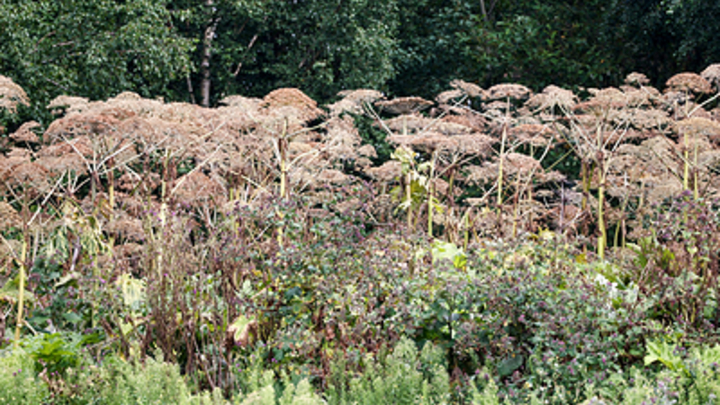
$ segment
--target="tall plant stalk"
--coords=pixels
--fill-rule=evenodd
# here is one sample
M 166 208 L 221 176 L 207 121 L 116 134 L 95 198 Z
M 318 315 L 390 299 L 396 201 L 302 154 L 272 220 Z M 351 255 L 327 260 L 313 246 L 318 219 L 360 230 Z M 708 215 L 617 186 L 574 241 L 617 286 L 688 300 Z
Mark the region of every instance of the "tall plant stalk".
M 282 204 L 286 201 L 288 193 L 288 178 L 289 164 L 287 160 L 287 138 L 286 140 L 288 125 L 287 119 L 283 125 L 283 130 L 280 136 L 276 141 L 276 154 L 280 171 L 280 200 Z M 278 245 L 281 249 L 284 244 L 284 223 L 277 228 L 277 239 Z M 279 208 L 276 212 L 281 222 L 284 220 L 284 213 Z
M 17 348 L 19 344 L 20 334 L 24 320 L 24 295 L 26 276 L 26 266 L 28 243 L 28 234 L 27 223 L 25 223 L 24 228 L 22 245 L 21 246 L 21 253 L 18 260 L 19 264 L 18 301 L 17 319 L 13 347 Z

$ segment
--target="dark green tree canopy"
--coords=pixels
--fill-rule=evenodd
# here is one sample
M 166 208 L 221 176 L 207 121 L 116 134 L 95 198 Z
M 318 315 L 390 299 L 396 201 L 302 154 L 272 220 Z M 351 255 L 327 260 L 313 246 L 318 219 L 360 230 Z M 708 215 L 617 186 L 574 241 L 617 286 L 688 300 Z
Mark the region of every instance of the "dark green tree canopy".
M 60 1 L 40 0 L 3 0 L 0 4 L 0 53 L 0 72 L 13 79 L 27 90 L 31 99 L 43 108 L 47 101 L 61 93 L 101 99 L 125 90 L 135 91 L 145 96 L 160 96 L 175 97 L 170 86 L 173 81 L 183 78 L 189 70 L 191 60 L 189 52 L 193 41 L 179 36 L 164 2 L 151 0 L 130 0 L 121 2 L 106 0 L 81 1 L 77 0 Z
M 99 100 L 127 90 L 150 96 L 214 106 L 225 95 L 261 96 L 278 87 L 298 87 L 320 102 L 330 101 L 338 91 L 355 88 L 373 88 L 395 95 L 429 96 L 445 89 L 452 79 L 461 79 L 487 86 L 501 82 L 518 82 L 538 90 L 551 83 L 565 87 L 616 85 L 630 71 L 644 72 L 658 85 L 679 71 L 698 71 L 720 60 L 720 43 L 714 39 L 720 28 L 720 3 L 703 0 L 672 1 L 660 0 L 570 0 L 481 0 L 327 0 L 305 1 L 269 0 L 84 0 L 0 0 L 0 72 L 26 89 L 34 103 L 29 114 L 36 118 L 44 115 L 44 105 L 55 96 L 65 93 Z

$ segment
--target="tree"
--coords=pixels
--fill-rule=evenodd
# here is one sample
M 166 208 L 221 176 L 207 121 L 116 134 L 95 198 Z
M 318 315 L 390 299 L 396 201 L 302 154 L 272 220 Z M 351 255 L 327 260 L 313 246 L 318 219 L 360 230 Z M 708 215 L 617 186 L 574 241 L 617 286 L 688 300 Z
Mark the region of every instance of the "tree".
M 290 2 L 282 0 L 178 0 L 170 3 L 170 9 L 181 34 L 197 44 L 193 57 L 194 65 L 192 79 L 188 86 L 191 100 L 199 99 L 201 104 L 208 105 L 229 94 L 261 96 L 278 87 L 298 87 L 315 98 L 326 100 L 341 90 L 362 87 L 383 88 L 388 79 L 394 75 L 392 56 L 396 50 L 395 34 L 396 26 L 395 1 L 367 0 L 344 1 L 328 0 Z
M 60 94 L 82 96 L 94 99 L 102 99 L 125 90 L 135 91 L 144 96 L 166 96 L 172 98 L 176 96 L 168 86 L 170 82 L 188 74 L 190 65 L 189 51 L 192 41 L 177 36 L 164 1 L 151 0 L 130 0 L 122 2 L 107 0 L 73 0 L 63 1 L 41 0 L 1 0 L 0 6 L 0 71 L 25 88 L 34 104 L 32 114 L 36 120 L 45 114 L 44 107 L 49 100 Z
M 720 61 L 720 44 L 715 38 L 715 34 L 720 28 L 720 3 L 715 1 L 699 0 L 672 1 L 660 0 L 640 0 L 634 1 L 614 0 L 608 3 L 608 9 L 604 16 L 606 35 L 613 45 L 612 50 L 618 63 L 626 72 L 639 71 L 646 73 L 657 86 L 662 87 L 667 79 L 678 72 L 685 71 L 699 72 L 709 65 Z
M 462 0 L 445 1 L 439 0 L 398 0 L 398 13 L 399 27 L 397 37 L 399 48 L 393 61 L 398 72 L 389 84 L 391 92 L 397 95 L 412 95 L 431 97 L 447 88 L 449 82 L 454 79 L 463 79 L 476 82 L 479 78 L 474 58 L 477 34 L 476 17 L 482 14 L 482 2 Z M 484 6 L 486 13 L 491 9 L 492 4 Z

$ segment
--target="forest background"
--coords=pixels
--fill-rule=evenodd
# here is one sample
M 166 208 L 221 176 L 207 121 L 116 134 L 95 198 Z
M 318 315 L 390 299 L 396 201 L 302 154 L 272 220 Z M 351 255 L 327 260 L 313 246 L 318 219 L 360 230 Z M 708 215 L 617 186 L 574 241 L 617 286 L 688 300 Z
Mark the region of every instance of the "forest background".
M 483 87 L 503 82 L 519 82 L 537 91 L 550 84 L 573 89 L 582 86 L 600 87 L 619 84 L 630 71 L 644 72 L 657 86 L 679 71 L 699 71 L 720 57 L 720 43 L 711 37 L 720 29 L 720 2 L 700 0 L 586 0 L 580 1 L 538 0 L 314 0 L 172 0 L 81 0 L 2 0 L 0 4 L 0 71 L 25 88 L 33 105 L 22 108 L 15 124 L 4 122 L 9 131 L 31 118 L 46 126 L 53 119 L 45 105 L 61 93 L 101 100 L 124 91 L 133 91 L 144 97 L 162 97 L 167 101 L 185 101 L 212 107 L 226 95 L 262 96 L 279 87 L 297 87 L 321 104 L 330 100 L 341 90 L 371 87 L 392 96 L 412 95 L 426 97 L 439 93 L 453 78 L 473 82 Z

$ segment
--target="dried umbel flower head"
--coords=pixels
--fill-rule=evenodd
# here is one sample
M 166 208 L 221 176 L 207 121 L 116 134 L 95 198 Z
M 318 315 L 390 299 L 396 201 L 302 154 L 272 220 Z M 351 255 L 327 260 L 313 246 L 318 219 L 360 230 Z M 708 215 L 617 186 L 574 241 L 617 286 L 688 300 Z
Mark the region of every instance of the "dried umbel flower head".
M 335 186 L 343 185 L 347 184 L 351 182 L 353 178 L 336 169 L 326 169 L 317 174 L 315 177 L 318 182 L 323 184 L 327 184 Z
M 82 112 L 84 113 L 73 112 L 60 119 L 53 121 L 46 130 L 43 139 L 44 142 L 51 143 L 61 142 L 65 139 L 70 139 L 84 135 L 94 135 L 109 134 L 115 132 L 122 120 L 134 114 L 128 110 L 121 114 L 118 110 L 92 111 Z
M 647 107 L 660 104 L 660 102 L 662 95 L 658 90 L 652 87 L 644 86 L 639 88 L 624 86 L 623 91 L 626 96 L 626 100 L 627 106 L 632 108 L 639 107 Z
M 365 106 L 373 103 L 384 98 L 384 94 L 376 90 L 364 89 L 358 89 L 356 90 L 350 90 L 342 91 L 337 95 L 343 98 L 335 103 L 334 103 L 327 106 L 332 116 L 338 116 L 344 112 L 348 112 L 353 114 L 360 115 L 365 113 Z
M 20 86 L 13 82 L 13 80 L 7 77 L 0 75 L 0 109 L 8 110 L 11 113 L 16 113 L 18 104 L 29 106 L 30 101 L 25 92 Z
M 677 120 L 674 124 L 673 132 L 677 135 L 682 143 L 683 136 L 687 135 L 692 138 L 699 138 L 706 139 L 715 143 L 716 144 L 720 143 L 720 123 L 706 118 L 692 117 L 678 121 Z
M 464 94 L 471 98 L 485 97 L 485 91 L 478 85 L 460 80 L 454 80 L 450 82 L 450 86 L 457 90 L 459 90 Z
M 469 129 L 473 132 L 484 132 L 487 128 L 489 124 L 488 120 L 479 113 L 471 110 L 466 110 L 462 115 L 455 115 L 453 114 L 442 117 L 441 121 L 451 123 L 458 124 Z
M 552 141 L 555 136 L 555 132 L 547 125 L 535 124 L 523 124 L 512 128 L 509 130 L 510 139 L 517 141 L 523 144 L 528 144 L 532 146 L 546 146 Z
M 139 191 L 143 195 L 149 194 L 162 184 L 161 183 L 159 174 L 150 172 L 143 175 L 133 172 L 128 171 L 117 179 L 117 189 L 129 192 Z
M 39 143 L 39 137 L 31 130 L 41 127 L 39 123 L 35 121 L 30 121 L 23 124 L 12 134 L 8 137 L 16 143 L 32 143 L 34 144 Z
M 22 221 L 20 216 L 18 213 L 11 205 L 4 201 L 0 201 L 0 232 L 7 230 L 11 228 L 20 228 L 22 225 Z
M 587 100 L 576 105 L 575 110 L 597 115 L 603 115 L 610 109 L 620 109 L 626 107 L 628 100 L 627 95 L 619 89 L 614 87 L 607 87 L 609 88 L 597 89 L 592 88 L 587 90 L 592 96 Z
M 244 110 L 253 111 L 257 111 L 263 103 L 263 100 L 258 98 L 251 98 L 238 95 L 232 95 L 224 98 L 219 101 L 219 103 L 230 107 L 237 107 Z
M 90 102 L 88 98 L 79 97 L 63 95 L 60 95 L 52 100 L 46 107 L 46 108 L 51 110 L 55 113 L 68 112 L 80 112 L 88 108 Z
M 46 168 L 53 177 L 61 176 L 67 173 L 70 173 L 76 175 L 82 175 L 87 174 L 88 167 L 85 160 L 80 155 L 73 153 L 68 153 L 57 156 L 49 155 L 41 156 L 34 162 Z
M 711 64 L 707 68 L 700 73 L 701 77 L 711 84 L 715 91 L 720 91 L 720 64 Z
M 636 72 L 632 72 L 625 77 L 624 83 L 629 86 L 638 87 L 647 85 L 650 81 L 646 75 L 642 73 Z
M 463 99 L 465 95 L 463 91 L 457 89 L 453 90 L 445 91 L 440 93 L 435 97 L 435 101 L 442 106 L 447 106 L 447 105 L 456 103 Z
M 649 130 L 656 130 L 663 131 L 671 125 L 673 121 L 666 111 L 655 109 L 640 109 L 635 108 L 629 109 L 614 110 L 607 114 L 607 121 L 620 128 L 626 128 L 630 127 L 640 131 Z
M 324 150 L 330 161 L 343 160 L 350 160 L 358 158 L 356 148 L 362 143 L 362 139 L 357 129 L 351 116 L 343 116 L 342 118 L 334 117 L 329 120 L 327 124 L 327 133 L 323 136 L 324 146 Z
M 97 152 L 94 147 L 92 140 L 88 136 L 84 135 L 75 138 L 69 139 L 65 141 L 61 140 L 58 142 L 44 147 L 38 151 L 38 156 L 53 156 L 57 157 L 74 154 L 75 155 L 81 156 L 87 159 L 93 159 Z
M 518 84 L 500 84 L 490 87 L 485 94 L 485 99 L 490 101 L 495 100 L 505 100 L 509 99 L 512 101 L 525 101 L 532 95 L 532 91 L 528 87 Z
M 551 112 L 557 108 L 559 108 L 563 111 L 569 111 L 578 103 L 578 97 L 571 91 L 552 85 L 550 85 L 543 89 L 542 93 L 535 94 L 527 101 L 525 105 L 535 112 L 542 111 L 547 112 Z
M 374 167 L 367 169 L 366 173 L 372 178 L 382 183 L 388 183 L 397 179 L 401 176 L 402 172 L 402 166 L 400 162 L 394 160 L 383 163 L 384 164 L 378 167 Z
M 448 152 L 465 156 L 484 157 L 489 155 L 492 150 L 493 145 L 499 141 L 497 139 L 480 133 L 470 133 L 472 134 L 452 136 L 449 141 L 452 141 L 445 146 Z
M 411 114 L 405 114 L 389 119 L 385 120 L 381 123 L 377 123 L 374 125 L 385 127 L 398 134 L 412 134 L 422 132 L 430 129 L 436 120 L 428 118 L 416 113 Z
M 262 106 L 269 112 L 275 110 L 279 110 L 285 107 L 290 107 L 298 112 L 290 113 L 290 109 L 284 108 L 290 114 L 291 114 L 303 123 L 307 123 L 320 117 L 324 112 L 317 107 L 317 103 L 298 89 L 294 88 L 280 88 L 269 93 L 264 97 Z
M 686 72 L 684 73 L 680 73 L 673 76 L 666 82 L 666 88 L 665 92 L 677 91 L 695 94 L 707 94 L 712 92 L 710 83 L 701 76 L 695 73 Z
M 452 145 L 452 138 L 437 132 L 424 132 L 417 135 L 394 135 L 387 138 L 387 141 L 407 148 L 411 148 L 416 151 L 430 154 L 436 151 L 444 150 Z
M 224 184 L 217 176 L 210 177 L 197 170 L 194 171 L 179 178 L 175 181 L 173 189 L 178 202 L 190 205 L 196 207 L 209 204 L 213 206 L 222 206 L 226 201 L 227 191 Z
M 419 97 L 403 97 L 401 98 L 397 98 L 390 100 L 379 101 L 374 104 L 378 107 L 381 108 L 383 112 L 394 115 L 413 114 L 421 111 L 433 105 L 433 102 L 424 99 Z
M 357 151 L 358 155 L 364 157 L 373 159 L 377 159 L 378 157 L 377 152 L 374 146 L 369 144 L 366 144 L 357 149 Z
M 43 166 L 37 163 L 28 161 L 22 161 L 21 163 L 7 167 L 0 163 L 0 192 L 7 188 L 15 190 L 30 199 L 34 199 L 50 190 L 49 177 L 50 172 Z
M 720 122 L 720 107 L 716 107 L 710 112 L 711 118 L 712 119 L 715 121 Z
M 530 156 L 513 152 L 505 155 L 503 159 L 503 172 L 505 176 L 513 176 L 525 179 L 542 171 L 542 167 L 539 161 Z M 499 159 L 492 162 L 487 162 L 482 166 L 476 166 L 472 165 L 465 168 L 468 173 L 465 181 L 470 184 L 483 184 L 496 181 L 499 175 Z

